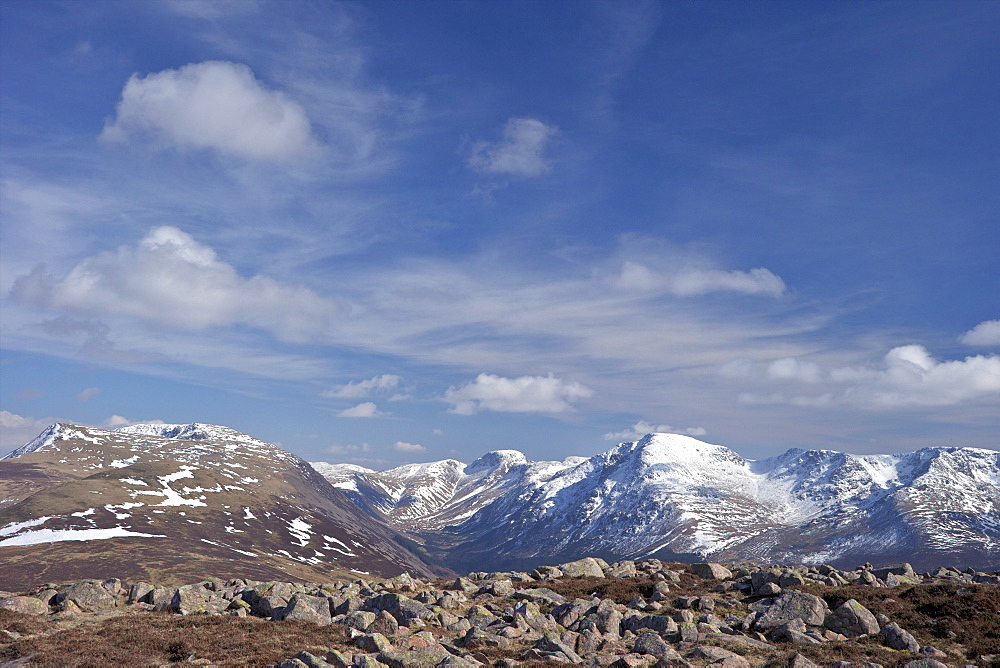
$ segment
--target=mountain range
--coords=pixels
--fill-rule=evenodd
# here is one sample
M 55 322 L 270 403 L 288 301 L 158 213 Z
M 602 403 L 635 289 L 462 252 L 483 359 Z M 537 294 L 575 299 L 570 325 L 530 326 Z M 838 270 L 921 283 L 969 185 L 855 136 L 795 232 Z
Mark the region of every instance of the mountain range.
M 57 424 L 0 462 L 0 589 L 22 589 L 44 580 L 52 582 L 107 576 L 171 583 L 206 576 L 324 581 L 340 577 L 391 576 L 404 572 L 424 577 L 470 571 L 527 570 L 538 565 L 594 556 L 612 561 L 653 557 L 667 560 L 773 563 L 826 563 L 840 568 L 907 561 L 919 570 L 954 564 L 988 570 L 1000 568 L 1000 451 L 939 446 L 895 455 L 857 455 L 821 450 L 794 449 L 767 460 L 747 460 L 726 447 L 675 434 L 651 434 L 590 457 L 533 462 L 514 449 L 490 452 L 468 464 L 451 459 L 378 471 L 350 464 L 306 461 L 276 446 L 221 426 L 143 424 L 112 430 Z
M 357 508 L 302 459 L 278 447 L 225 427 L 200 424 L 182 425 L 145 424 L 109 430 L 62 424 L 53 426 L 0 462 L 0 589 L 23 589 L 40 583 L 99 577 L 175 582 L 211 575 L 226 578 L 329 580 L 335 577 L 387 576 L 405 572 L 430 576 L 433 570 L 405 546 L 407 539 Z
M 493 451 L 467 465 L 454 460 L 408 465 L 380 472 L 351 465 L 313 462 L 313 466 L 366 512 L 411 535 L 455 570 L 522 568 L 591 554 L 608 560 L 648 558 L 781 563 L 826 563 L 844 568 L 867 562 L 909 561 L 919 569 L 954 563 L 984 568 L 1000 566 L 1000 451 L 939 446 L 895 455 L 856 455 L 824 450 L 793 449 L 770 459 L 749 461 L 728 448 L 681 435 L 657 433 L 588 458 L 573 457 L 560 462 L 532 462 L 516 450 Z

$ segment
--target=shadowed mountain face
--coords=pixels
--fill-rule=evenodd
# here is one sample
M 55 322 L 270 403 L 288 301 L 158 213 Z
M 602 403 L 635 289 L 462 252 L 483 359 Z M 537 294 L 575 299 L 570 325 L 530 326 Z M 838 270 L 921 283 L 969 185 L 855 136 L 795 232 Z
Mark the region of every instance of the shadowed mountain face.
M 1000 566 L 1000 452 L 964 448 L 927 448 L 913 453 L 862 456 L 826 451 L 792 450 L 769 460 L 747 461 L 729 449 L 680 435 L 654 434 L 589 458 L 571 458 L 561 462 L 529 462 L 516 450 L 491 453 L 467 466 L 452 460 L 376 472 L 354 466 L 313 463 L 315 467 L 363 509 L 412 534 L 457 570 L 521 568 L 590 554 L 611 560 L 655 556 L 693 560 L 828 563 L 846 568 L 863 562 L 884 563 L 905 560 L 922 569 L 955 562 L 985 569 Z
M 21 589 L 45 581 L 56 582 L 99 577 L 172 582 L 188 581 L 206 576 L 319 581 L 370 574 L 388 577 L 406 571 L 431 576 L 431 569 L 402 544 L 408 541 L 360 510 L 301 459 L 281 449 L 225 427 L 198 425 L 138 425 L 113 431 L 57 424 L 0 463 L 0 589 Z

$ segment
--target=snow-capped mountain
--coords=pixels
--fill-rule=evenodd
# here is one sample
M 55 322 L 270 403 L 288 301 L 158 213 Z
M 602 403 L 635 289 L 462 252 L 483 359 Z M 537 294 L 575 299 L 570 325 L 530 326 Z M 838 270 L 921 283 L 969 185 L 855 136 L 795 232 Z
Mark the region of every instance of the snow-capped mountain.
M 0 463 L 0 589 L 16 589 L 19 583 L 100 577 L 102 570 L 115 577 L 167 581 L 212 576 L 326 580 L 336 575 L 365 574 L 432 573 L 419 557 L 400 545 L 405 539 L 358 509 L 302 459 L 278 447 L 225 427 L 199 424 L 183 425 L 146 424 L 106 430 L 64 424 L 51 427 Z
M 490 453 L 467 466 L 453 460 L 401 467 L 381 472 L 345 465 L 312 465 L 360 506 L 435 549 L 455 569 L 521 567 L 588 554 L 612 559 L 657 556 L 672 558 L 831 563 L 837 565 L 904 560 L 929 567 L 951 562 L 983 567 L 1000 565 L 1000 452 L 965 448 L 927 448 L 913 453 L 862 456 L 828 451 L 792 450 L 768 460 L 750 461 L 721 446 L 674 434 L 652 434 L 590 458 L 571 458 L 561 462 L 530 462 L 516 450 Z

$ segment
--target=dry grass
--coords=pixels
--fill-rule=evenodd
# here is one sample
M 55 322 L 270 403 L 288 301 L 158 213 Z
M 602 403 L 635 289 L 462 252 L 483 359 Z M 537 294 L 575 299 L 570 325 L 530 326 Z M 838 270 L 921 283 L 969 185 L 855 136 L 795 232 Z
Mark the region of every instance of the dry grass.
M 6 644 L 0 644 L 0 663 L 31 656 L 31 665 L 84 668 L 114 665 L 141 666 L 159 666 L 188 661 L 191 657 L 220 666 L 261 666 L 277 663 L 303 650 L 323 656 L 329 649 L 347 647 L 347 629 L 339 625 L 322 627 L 302 622 L 273 623 L 262 619 L 206 616 L 182 616 L 164 613 L 127 614 L 94 619 L 65 628 L 59 628 L 60 622 L 48 622 L 0 611 L 0 627 L 25 636 Z
M 932 645 L 945 650 L 957 644 L 966 647 L 965 658 L 972 660 L 982 655 L 1000 652 L 1000 587 L 993 585 L 968 585 L 945 581 L 888 589 L 853 586 L 833 588 L 810 588 L 811 592 L 823 597 L 832 608 L 853 597 L 874 613 L 884 614 L 914 635 L 921 644 Z

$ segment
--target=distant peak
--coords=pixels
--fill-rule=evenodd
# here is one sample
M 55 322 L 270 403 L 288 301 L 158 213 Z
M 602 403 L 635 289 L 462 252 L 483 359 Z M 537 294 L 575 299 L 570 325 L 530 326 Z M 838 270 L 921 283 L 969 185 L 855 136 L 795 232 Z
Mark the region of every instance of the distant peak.
M 514 466 L 529 463 L 524 454 L 519 451 L 513 450 L 497 450 L 488 452 L 465 467 L 465 474 L 472 474 L 484 471 L 497 469 L 502 467 L 508 469 Z
M 10 459 L 41 450 L 53 443 L 59 433 L 66 426 L 62 424 L 53 424 L 48 427 L 36 437 L 24 445 L 4 456 L 0 459 Z
M 238 437 L 242 439 L 251 438 L 245 434 L 229 427 L 195 422 L 196 423 L 184 424 L 140 423 L 116 428 L 115 431 L 123 433 L 162 436 L 160 437 L 188 440 L 203 440 L 221 437 Z
M 713 461 L 724 461 L 740 464 L 746 462 L 737 453 L 724 446 L 707 443 L 686 435 L 667 433 L 650 433 L 638 441 L 621 445 L 622 450 L 638 452 L 644 462 L 649 464 L 664 463 L 693 464 L 700 465 Z

